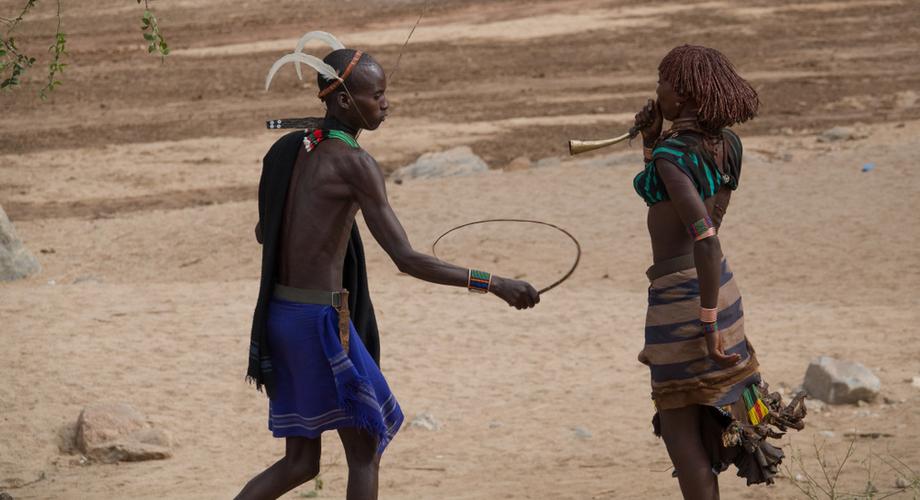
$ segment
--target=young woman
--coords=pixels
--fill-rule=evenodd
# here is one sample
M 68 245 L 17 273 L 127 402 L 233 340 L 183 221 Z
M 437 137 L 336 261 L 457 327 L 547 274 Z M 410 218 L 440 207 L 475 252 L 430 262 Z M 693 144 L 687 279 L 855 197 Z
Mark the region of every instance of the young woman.
M 726 57 L 715 49 L 686 45 L 675 48 L 660 62 L 657 100 L 651 101 L 636 115 L 636 125 L 642 130 L 646 166 L 635 178 L 633 186 L 649 207 L 648 220 L 654 263 L 647 272 L 650 283 L 644 347 L 638 359 L 651 368 L 652 395 L 657 411 L 653 422 L 656 433 L 664 439 L 685 499 L 718 499 L 717 474 L 734 462 L 749 483 L 771 482 L 783 453 L 763 440 L 772 430 L 768 426 L 801 428 L 804 408 L 799 397 L 785 409 L 776 394 L 768 395 L 760 379 L 756 356 L 744 333 L 744 321 L 741 298 L 734 276 L 723 255 L 718 236 L 732 193 L 738 186 L 742 155 L 741 139 L 726 127 L 754 118 L 760 101 L 754 88 L 738 75 Z M 672 122 L 671 129 L 662 132 L 663 119 Z

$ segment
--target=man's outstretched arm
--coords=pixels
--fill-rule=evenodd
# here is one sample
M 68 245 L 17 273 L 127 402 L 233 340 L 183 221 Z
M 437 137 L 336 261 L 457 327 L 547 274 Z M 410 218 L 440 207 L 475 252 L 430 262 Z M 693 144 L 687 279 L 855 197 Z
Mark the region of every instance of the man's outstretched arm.
M 467 286 L 469 270 L 443 261 L 413 249 L 403 228 L 387 199 L 385 181 L 383 174 L 376 162 L 370 155 L 362 152 L 357 162 L 350 167 L 348 177 L 352 192 L 364 216 L 366 222 L 373 236 L 401 271 L 420 279 L 435 283 L 463 287 Z M 490 290 L 511 305 L 519 309 L 533 307 L 540 300 L 537 292 L 530 284 L 522 281 L 493 276 Z

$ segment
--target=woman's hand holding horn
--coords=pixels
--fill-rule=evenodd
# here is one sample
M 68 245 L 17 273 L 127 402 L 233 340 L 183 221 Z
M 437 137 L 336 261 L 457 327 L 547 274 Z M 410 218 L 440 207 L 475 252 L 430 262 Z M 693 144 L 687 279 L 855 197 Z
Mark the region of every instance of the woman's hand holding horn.
M 652 147 L 658 139 L 662 131 L 663 118 L 659 108 L 658 104 L 655 100 L 649 99 L 647 103 L 635 116 L 635 127 L 641 131 L 643 138 L 644 145 L 647 147 Z

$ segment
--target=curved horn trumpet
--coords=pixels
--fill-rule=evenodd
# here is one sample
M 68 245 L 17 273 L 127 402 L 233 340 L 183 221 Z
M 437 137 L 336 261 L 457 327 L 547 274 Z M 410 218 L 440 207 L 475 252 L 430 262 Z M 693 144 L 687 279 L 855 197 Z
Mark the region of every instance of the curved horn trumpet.
M 571 140 L 568 142 L 570 155 L 574 155 L 598 149 L 619 143 L 632 138 L 638 135 L 639 131 L 636 127 L 632 127 L 627 133 L 613 138 L 602 140 L 584 141 L 586 140 Z

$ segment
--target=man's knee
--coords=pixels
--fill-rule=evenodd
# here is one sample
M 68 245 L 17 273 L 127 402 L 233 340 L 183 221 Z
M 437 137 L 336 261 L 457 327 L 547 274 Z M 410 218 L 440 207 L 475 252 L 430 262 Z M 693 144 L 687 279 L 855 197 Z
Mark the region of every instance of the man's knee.
M 375 467 L 379 460 L 377 453 L 377 442 L 376 437 L 366 432 L 353 429 L 346 429 L 339 432 L 342 437 L 343 448 L 345 448 L 346 458 L 350 468 L 359 467 Z
M 300 456 L 290 457 L 286 457 L 289 472 L 293 478 L 302 483 L 310 480 L 318 475 L 320 467 L 319 457 L 308 456 L 305 454 Z

